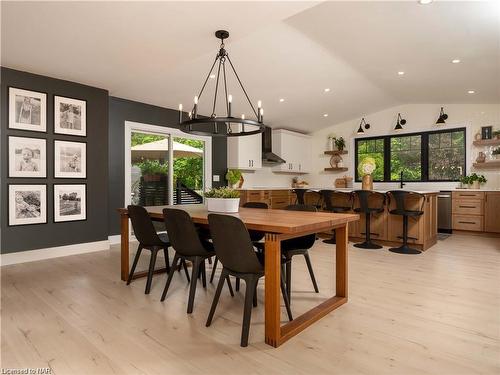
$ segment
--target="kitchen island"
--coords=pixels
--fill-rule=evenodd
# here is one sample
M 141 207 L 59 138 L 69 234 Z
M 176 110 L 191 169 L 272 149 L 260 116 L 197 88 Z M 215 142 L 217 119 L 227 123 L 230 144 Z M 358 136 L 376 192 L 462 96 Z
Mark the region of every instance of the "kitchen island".
M 438 191 L 414 191 L 424 196 L 423 209 L 424 215 L 409 218 L 409 225 L 408 229 L 409 243 L 412 247 L 425 251 L 434 245 L 437 241 L 437 199 Z M 402 216 L 389 214 L 389 211 L 394 208 L 394 202 L 385 202 L 384 212 L 372 215 L 370 224 L 373 241 L 385 246 L 399 246 L 402 242 L 403 221 Z M 265 188 L 258 187 L 240 189 L 241 193 L 240 200 L 241 206 L 246 202 L 264 202 L 274 209 L 281 209 L 296 202 L 296 197 L 292 188 L 277 187 L 273 188 Z M 365 217 L 361 213 L 359 221 L 349 223 L 349 239 L 354 242 L 363 242 L 365 233 Z M 309 187 L 305 203 L 323 205 L 317 193 L 323 189 L 329 189 L 339 191 L 351 192 L 358 189 L 337 189 L 317 187 Z M 419 210 L 422 202 L 417 195 L 408 199 L 408 209 Z M 385 194 L 387 190 L 373 190 Z M 353 213 L 353 211 L 346 212 Z

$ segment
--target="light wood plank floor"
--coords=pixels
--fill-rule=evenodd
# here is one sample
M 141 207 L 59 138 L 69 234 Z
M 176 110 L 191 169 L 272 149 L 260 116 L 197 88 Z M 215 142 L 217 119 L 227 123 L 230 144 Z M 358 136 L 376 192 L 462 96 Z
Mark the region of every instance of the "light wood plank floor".
M 137 280 L 127 287 L 119 278 L 119 247 L 107 251 L 2 267 L 1 284 L 1 364 L 2 368 L 51 367 L 55 374 L 378 374 L 500 374 L 500 239 L 453 235 L 420 256 L 406 256 L 390 253 L 387 249 L 372 251 L 350 248 L 350 291 L 349 302 L 279 348 L 273 349 L 263 343 L 263 284 L 259 288 L 259 305 L 253 312 L 249 348 L 239 348 L 243 300 L 241 291 L 234 299 L 224 290 L 212 327 L 206 329 L 205 322 L 215 287 L 211 284 L 205 291 L 199 284 L 193 315 L 187 316 L 186 309 L 188 286 L 182 274 L 176 275 L 165 303 L 158 302 L 166 276 L 156 275 L 151 295 L 144 295 L 145 279 Z M 314 294 L 303 259 L 294 260 L 292 309 L 297 315 L 333 293 L 333 246 L 318 242 L 311 254 L 321 293 Z M 146 255 L 141 266 L 145 269 L 148 259 Z

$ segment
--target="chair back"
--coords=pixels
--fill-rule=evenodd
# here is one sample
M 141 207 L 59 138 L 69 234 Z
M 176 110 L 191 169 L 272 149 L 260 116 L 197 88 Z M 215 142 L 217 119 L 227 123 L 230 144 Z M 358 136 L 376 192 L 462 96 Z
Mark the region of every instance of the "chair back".
M 353 201 L 353 197 L 351 192 L 346 192 L 330 190 L 321 190 L 320 193 L 322 195 L 324 203 L 326 210 L 334 212 L 339 211 L 348 211 L 352 209 Z
M 185 210 L 170 208 L 164 208 L 163 213 L 164 221 L 171 244 L 175 251 L 185 256 L 201 256 L 207 253 L 200 240 L 199 234 L 189 214 Z
M 305 194 L 308 190 L 309 189 L 297 188 L 292 190 L 296 195 L 296 203 L 299 204 L 305 204 Z
M 248 208 L 269 209 L 268 208 L 268 204 L 264 202 L 247 202 L 243 204 L 243 207 Z
M 133 230 L 135 236 L 141 245 L 146 246 L 162 246 L 163 243 L 158 236 L 152 221 L 149 215 L 144 207 L 136 205 L 128 205 L 127 208 L 128 214 L 131 220 Z
M 305 236 L 294 238 L 288 240 L 282 241 L 288 244 L 293 244 L 293 248 L 294 247 L 302 249 L 307 249 L 311 248 L 314 244 L 316 240 L 316 234 L 311 234 Z M 317 212 L 317 207 L 310 205 L 306 205 L 296 204 L 294 205 L 287 205 L 284 210 L 297 211 Z
M 368 190 L 357 190 L 352 193 L 357 197 L 359 207 L 355 209 L 358 212 L 366 212 L 370 210 L 378 210 L 383 211 L 384 209 L 386 197 L 385 194 Z M 375 199 L 371 199 L 370 203 L 370 197 Z
M 216 254 L 223 266 L 235 272 L 244 273 L 260 273 L 264 270 L 255 253 L 250 237 L 249 233 L 243 222 L 238 218 L 233 216 L 220 214 L 209 214 L 208 219 Z
M 391 198 L 395 201 L 396 210 L 401 212 L 406 211 L 417 211 L 415 210 L 410 210 L 407 206 L 407 198 L 411 196 L 419 196 L 422 200 L 420 210 L 417 212 L 423 212 L 423 205 L 425 202 L 425 197 L 421 194 L 414 192 L 410 191 L 398 190 L 390 190 L 386 194 L 389 200 L 389 206 L 390 204 Z
M 307 191 L 304 195 L 304 202 L 303 204 L 316 207 L 316 208 L 320 208 L 322 203 L 321 204 L 322 197 L 320 193 L 316 191 Z

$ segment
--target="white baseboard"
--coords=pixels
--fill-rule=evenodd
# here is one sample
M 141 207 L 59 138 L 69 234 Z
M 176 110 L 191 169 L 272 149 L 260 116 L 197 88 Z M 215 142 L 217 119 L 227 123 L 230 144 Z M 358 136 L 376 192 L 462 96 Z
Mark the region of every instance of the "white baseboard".
M 108 239 L 110 246 L 113 245 L 120 244 L 121 242 L 121 235 L 111 235 L 113 236 L 108 236 Z
M 110 246 L 110 242 L 107 240 L 93 242 L 76 244 L 49 248 L 32 250 L 12 253 L 0 254 L 0 262 L 1 266 L 41 260 L 86 253 L 105 250 L 109 250 Z

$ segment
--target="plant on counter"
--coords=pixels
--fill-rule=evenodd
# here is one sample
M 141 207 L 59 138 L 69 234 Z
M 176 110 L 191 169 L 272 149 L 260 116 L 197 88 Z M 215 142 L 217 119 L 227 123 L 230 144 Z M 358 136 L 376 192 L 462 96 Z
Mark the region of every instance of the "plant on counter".
M 483 184 L 487 182 L 487 180 L 484 175 L 479 175 L 476 173 L 472 173 L 471 175 L 467 176 L 463 176 L 461 179 L 462 185 L 468 184 L 470 188 L 475 189 L 479 189 L 481 184 Z
M 222 187 L 218 188 L 213 188 L 204 193 L 205 198 L 213 198 L 228 199 L 232 199 L 239 198 L 240 196 L 240 192 L 234 189 L 226 187 Z
M 376 167 L 376 163 L 374 158 L 370 157 L 364 157 L 358 165 L 358 173 L 360 177 L 364 177 L 366 175 L 370 175 L 375 171 Z
M 339 151 L 343 151 L 345 147 L 346 144 L 344 138 L 342 137 L 338 137 L 340 138 L 334 138 L 334 141 L 336 146 Z
M 238 169 L 228 169 L 228 170 L 225 176 L 226 180 L 228 181 L 231 186 L 233 186 L 241 180 L 242 176 L 242 172 Z
M 461 185 L 462 183 L 462 188 L 467 188 L 470 183 L 470 179 L 469 176 L 465 175 L 460 178 Z
M 496 130 L 492 132 L 492 137 L 495 138 L 500 139 L 500 130 Z

